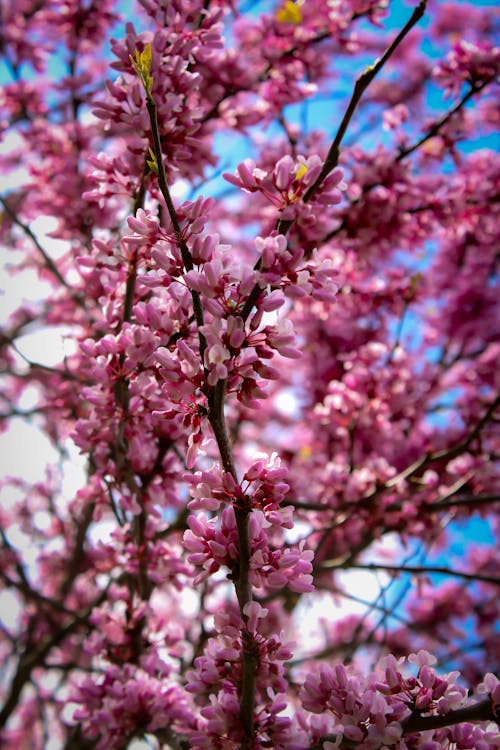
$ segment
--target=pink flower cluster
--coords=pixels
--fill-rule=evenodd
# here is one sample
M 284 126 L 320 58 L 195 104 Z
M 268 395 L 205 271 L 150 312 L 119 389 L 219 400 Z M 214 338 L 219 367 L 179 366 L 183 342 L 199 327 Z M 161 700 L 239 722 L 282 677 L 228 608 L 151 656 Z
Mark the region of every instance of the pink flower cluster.
M 259 632 L 269 611 L 255 602 L 245 605 L 246 624 L 242 626 L 239 615 L 231 611 L 217 613 L 214 618 L 216 635 L 208 641 L 203 654 L 194 660 L 194 670 L 188 672 L 187 691 L 195 696 L 201 707 L 201 720 L 195 732 L 189 732 L 191 746 L 196 750 L 207 748 L 238 748 L 244 736 L 239 725 L 239 697 L 242 682 L 241 657 L 243 649 L 251 654 L 255 662 L 257 675 L 256 696 L 255 748 L 263 748 L 271 746 L 281 750 L 290 747 L 287 743 L 292 737 L 290 717 L 280 716 L 286 706 L 283 694 L 286 689 L 284 662 L 292 657 L 290 645 L 283 642 L 284 634 L 267 636 Z
M 308 592 L 314 589 L 312 582 L 312 567 L 313 551 L 306 549 L 303 541 L 294 547 L 283 548 L 283 536 L 280 532 L 284 524 L 289 525 L 291 514 L 285 510 L 282 514 L 274 513 L 272 525 L 261 511 L 253 510 L 249 519 L 249 528 L 251 551 L 249 570 L 249 578 L 255 588 L 261 590 L 280 590 L 287 587 L 296 592 Z M 229 570 L 229 578 L 237 566 L 239 561 L 237 529 L 233 507 L 222 510 L 220 520 L 207 518 L 206 514 L 191 515 L 188 520 L 190 528 L 184 535 L 184 546 L 189 551 L 188 562 L 203 569 L 193 581 L 197 585 L 223 567 Z
M 192 487 L 191 492 L 194 499 L 188 504 L 191 510 L 206 510 L 210 512 L 218 510 L 222 501 L 231 504 L 222 511 L 220 525 L 216 518 L 209 520 L 203 513 L 189 518 L 190 530 L 185 532 L 184 544 L 190 553 L 188 561 L 203 568 L 196 581 L 204 580 L 223 566 L 232 571 L 238 563 L 238 544 L 234 508 L 250 513 L 249 522 L 251 544 L 250 577 L 255 587 L 275 590 L 288 586 L 294 591 L 313 591 L 311 572 L 313 552 L 305 548 L 303 543 L 289 549 L 282 547 L 282 531 L 293 527 L 292 507 L 280 507 L 289 487 L 284 480 L 287 473 L 275 455 L 268 461 L 259 458 L 244 474 L 241 483 L 237 484 L 229 473 L 221 471 L 217 464 L 210 470 L 186 476 Z
M 73 693 L 72 699 L 81 706 L 74 713 L 74 720 L 80 722 L 86 735 L 96 742 L 95 746 L 97 750 L 119 750 L 136 736 L 166 728 L 176 731 L 182 731 L 193 724 L 192 713 L 185 692 L 177 684 L 168 682 L 168 668 L 159 661 L 144 659 L 139 667 L 129 664 L 108 664 L 104 675 L 98 680 L 91 677 L 84 678 Z
M 455 728 L 429 730 L 418 735 L 406 730 L 413 718 L 444 715 L 463 706 L 467 695 L 467 690 L 456 683 L 458 672 L 438 676 L 431 665 L 437 660 L 424 650 L 409 656 L 408 661 L 390 656 L 383 658 L 374 673 L 368 678 L 359 676 L 355 671 L 340 664 L 330 667 L 320 667 L 317 671 L 308 674 L 301 690 L 302 703 L 305 709 L 316 714 L 327 712 L 335 717 L 334 725 L 325 737 L 325 747 L 334 750 L 355 744 L 359 750 L 381 750 L 385 748 L 397 748 L 401 750 L 441 750 L 449 742 L 454 742 L 457 750 L 469 750 L 473 747 L 488 750 L 497 746 L 500 734 L 491 730 L 487 723 L 482 726 L 463 724 Z M 493 703 L 497 706 L 499 697 L 498 680 L 492 675 L 487 675 L 483 684 L 477 687 L 478 694 L 488 693 Z M 419 668 L 415 676 L 403 675 L 410 663 Z M 473 736 L 476 745 L 469 744 Z
M 259 192 L 273 205 L 277 208 L 283 220 L 292 220 L 302 213 L 312 209 L 300 201 L 307 191 L 316 181 L 320 174 L 323 163 L 319 156 L 314 155 L 309 157 L 299 156 L 295 160 L 287 154 L 279 160 L 272 171 L 267 171 L 258 167 L 251 159 L 246 159 L 238 165 L 236 176 L 225 172 L 223 176 L 227 181 L 249 193 Z M 317 208 L 336 204 L 341 201 L 341 191 L 345 186 L 342 181 L 343 171 L 337 167 L 324 180 L 314 197 L 313 203 Z
M 499 156 L 477 143 L 498 128 L 496 10 L 465 2 L 414 2 L 429 21 L 396 35 L 387 0 L 299 0 L 138 0 L 133 26 L 114 14 L 129 4 L 115 0 L 20 0 L 2 4 L 0 115 L 0 174 L 7 179 L 0 195 L 0 241 L 25 297 L 0 332 L 0 427 L 29 423 L 55 446 L 57 466 L 38 482 L 12 477 L 0 483 L 0 656 L 5 678 L 0 690 L 0 745 L 7 750 L 88 747 L 122 750 L 143 739 L 150 746 L 202 750 L 499 750 L 499 681 L 492 673 L 500 662 L 498 544 L 478 544 L 435 567 L 433 554 L 448 548 L 455 523 L 474 519 L 487 538 L 498 538 L 498 293 Z M 367 601 L 350 586 L 349 571 L 368 568 L 381 589 Z M 63 339 L 69 353 L 49 360 L 33 343 L 43 331 Z M 353 106 L 369 76 L 357 77 L 378 58 L 386 62 Z M 80 489 L 73 488 L 73 447 L 82 453 Z M 21 470 L 38 475 L 38 450 L 31 451 Z M 433 94 L 433 81 L 453 97 L 450 103 Z M 336 619 L 345 600 L 361 609 Z M 110 82 L 106 79 L 110 47 L 116 57 Z
M 273 232 L 267 237 L 256 237 L 255 245 L 261 259 L 261 269 L 260 278 L 274 288 L 281 288 L 285 296 L 289 298 L 298 298 L 310 295 L 317 299 L 332 302 L 338 290 L 338 285 L 333 279 L 339 275 L 331 258 L 321 258 L 315 250 L 306 262 L 305 259 L 305 249 L 298 247 L 294 249 L 289 245 L 285 236 Z
M 95 109 L 95 115 L 107 121 L 114 131 L 128 135 L 138 134 L 146 145 L 149 140 L 149 123 L 140 83 L 134 72 L 129 58 L 149 43 L 153 49 L 152 77 L 154 82 L 153 93 L 158 109 L 158 120 L 161 124 L 161 136 L 166 155 L 166 162 L 169 173 L 177 171 L 187 178 L 202 174 L 204 166 L 215 163 L 211 150 L 211 129 L 205 123 L 207 108 L 204 68 L 221 47 L 222 13 L 220 8 L 213 8 L 203 13 L 203 21 L 196 31 L 186 31 L 185 8 L 180 13 L 175 11 L 173 5 L 168 13 L 169 23 L 158 28 L 153 35 L 149 33 L 138 34 L 131 23 L 127 24 L 127 34 L 125 40 L 114 40 L 113 51 L 119 60 L 112 65 L 125 75 L 114 82 L 108 81 L 108 97 L 99 101 Z M 191 58 L 193 62 L 189 67 L 185 65 L 186 58 Z
M 292 529 L 293 524 L 289 515 L 293 509 L 280 507 L 289 488 L 287 482 L 287 470 L 281 463 L 276 453 L 270 456 L 259 458 L 244 472 L 241 482 L 237 483 L 229 472 L 223 472 L 219 464 L 215 463 L 210 470 L 188 474 L 185 477 L 191 486 L 192 499 L 187 506 L 192 510 L 206 510 L 210 512 L 219 510 L 221 503 L 225 502 L 247 513 L 260 509 L 269 523 Z
M 459 93 L 463 84 L 468 83 L 474 86 L 479 86 L 487 81 L 494 80 L 500 73 L 500 48 L 485 41 L 473 42 L 463 39 L 457 42 L 444 60 L 439 63 L 434 70 L 434 77 L 446 90 L 450 95 Z

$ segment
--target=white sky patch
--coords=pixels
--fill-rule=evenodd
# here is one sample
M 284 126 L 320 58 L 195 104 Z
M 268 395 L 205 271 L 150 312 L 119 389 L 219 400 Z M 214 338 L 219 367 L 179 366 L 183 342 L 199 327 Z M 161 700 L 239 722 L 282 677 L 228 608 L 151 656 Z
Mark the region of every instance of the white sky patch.
M 1 192 L 4 197 L 9 192 L 17 188 L 21 185 L 29 181 L 30 177 L 29 173 L 25 167 L 16 167 L 8 172 L 3 171 L 1 179 Z M 15 152 L 26 147 L 24 139 L 20 133 L 16 131 L 10 131 L 3 136 L 0 140 L 0 159 L 3 157 L 12 157 Z
M 359 570 L 341 570 L 336 572 L 336 581 L 340 590 L 345 591 L 346 595 L 317 592 L 312 596 L 305 596 L 298 605 L 295 612 L 295 622 L 299 635 L 294 656 L 300 658 L 314 653 L 317 648 L 323 646 L 324 636 L 328 626 L 350 615 L 358 615 L 363 616 L 370 612 L 370 603 L 374 603 L 380 595 L 381 589 L 389 583 L 390 577 L 388 573 Z M 385 539 L 378 543 L 378 549 L 373 555 L 370 550 L 367 555 L 371 561 L 381 558 Z M 390 549 L 394 549 L 394 540 L 388 536 L 388 545 Z
M 106 544 L 110 543 L 112 539 L 112 533 L 117 529 L 117 521 L 110 518 L 101 520 L 99 522 L 92 525 L 88 533 L 89 538 L 94 546 L 99 542 Z
M 170 190 L 172 197 L 179 201 L 187 200 L 186 199 L 192 187 L 188 181 L 184 179 L 179 179 L 171 186 Z
M 29 225 L 30 229 L 53 260 L 56 260 L 66 253 L 70 248 L 70 243 L 66 240 L 59 239 L 48 235 L 53 232 L 58 228 L 59 224 L 58 220 L 53 216 L 46 216 L 42 215 L 33 220 Z
M 404 554 L 409 552 L 408 548 L 404 547 L 399 536 L 395 533 L 385 534 L 381 540 L 375 541 L 368 551 L 362 558 L 364 562 L 387 564 L 390 561 L 395 559 L 400 560 Z
M 135 739 L 127 746 L 127 750 L 150 750 L 154 747 L 158 746 L 152 743 L 145 740 L 139 740 Z
M 81 454 L 80 449 L 76 446 L 72 440 L 68 438 L 64 446 L 66 458 L 63 464 L 63 468 L 61 480 L 61 495 L 65 498 L 72 498 L 81 487 L 85 484 L 87 476 L 86 471 L 87 461 L 87 457 Z
M 45 468 L 50 463 L 57 463 L 58 455 L 48 438 L 35 426 L 21 419 L 13 419 L 8 430 L 0 435 L 0 472 L 2 476 L 22 477 L 25 481 L 32 483 L 42 480 L 45 475 Z M 0 500 L 3 506 L 7 499 L 4 494 L 7 490 L 0 490 Z
M 10 545 L 16 550 L 22 551 L 22 563 L 28 578 L 36 580 L 38 576 L 37 561 L 39 552 L 38 548 L 33 545 L 31 537 L 23 532 L 19 524 L 12 524 L 7 530 L 7 535 Z
M 14 251 L 11 257 L 7 258 L 4 250 L 2 250 L 2 267 L 0 277 L 0 321 L 2 325 L 6 324 L 10 316 L 16 309 L 22 305 L 33 305 L 34 301 L 32 292 L 36 289 L 36 298 L 39 299 L 43 295 L 44 289 L 48 295 L 51 289 L 49 284 L 40 280 L 37 273 L 31 269 L 24 269 L 20 271 L 9 270 L 9 267 L 13 269 L 16 260 Z
M 49 367 L 55 367 L 61 364 L 67 356 L 71 355 L 75 350 L 75 343 L 73 339 L 73 334 L 68 326 L 55 326 L 50 328 L 31 332 L 18 338 L 16 342 L 16 347 L 21 354 L 31 362 Z
M 374 602 L 380 593 L 381 587 L 386 585 L 389 580 L 388 574 L 362 570 L 348 570 L 340 572 L 337 576 L 341 587 L 345 591 L 347 595 L 351 595 L 369 602 Z M 341 603 L 339 608 L 347 610 L 347 613 L 360 613 L 366 610 L 366 606 L 360 603 L 351 600 L 347 597 L 340 596 Z
M 278 393 L 275 398 L 275 404 L 277 409 L 287 416 L 297 417 L 299 410 L 299 402 L 296 395 L 292 389 L 284 389 Z
M 22 613 L 22 606 L 15 593 L 9 590 L 5 590 L 0 593 L 0 623 L 9 631 L 13 633 L 17 631 Z
M 50 295 L 53 289 L 52 285 L 47 281 L 40 279 L 38 271 L 33 268 L 25 268 L 17 270 L 18 264 L 24 262 L 25 253 L 15 248 L 8 248 L 4 247 L 0 249 L 1 254 L 0 285 L 0 324 L 5 325 L 13 312 L 22 305 L 27 305 L 37 307 Z M 30 223 L 30 229 L 46 252 L 55 262 L 68 251 L 71 243 L 48 236 L 59 226 L 56 217 L 41 216 Z M 42 346 L 47 355 L 53 342 L 44 339 Z M 57 335 L 61 335 L 61 328 L 51 328 L 58 331 Z M 44 331 L 43 335 L 51 335 L 49 331 Z M 66 354 L 70 353 L 66 342 Z M 39 252 L 33 247 L 33 254 Z M 70 329 L 66 327 L 65 332 L 69 333 Z M 54 343 L 56 350 L 58 345 Z
M 307 537 L 309 533 L 310 527 L 306 522 L 301 521 L 294 518 L 294 523 L 293 528 L 285 530 L 285 538 L 287 544 L 292 544 L 296 543 L 300 540 Z M 286 498 L 282 506 L 287 507 Z
M 25 412 L 35 408 L 38 403 L 39 399 L 39 391 L 37 387 L 33 384 L 34 385 L 28 385 L 20 396 L 17 402 L 19 409 Z

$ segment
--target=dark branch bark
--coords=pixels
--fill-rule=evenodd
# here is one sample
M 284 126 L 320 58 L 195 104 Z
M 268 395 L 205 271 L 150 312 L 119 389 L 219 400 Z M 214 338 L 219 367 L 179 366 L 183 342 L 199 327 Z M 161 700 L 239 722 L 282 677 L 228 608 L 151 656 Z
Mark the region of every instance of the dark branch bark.
M 407 719 L 402 722 L 404 736 L 411 734 L 445 727 L 467 722 L 498 721 L 498 716 L 496 716 L 490 699 L 486 699 L 478 703 L 452 711 L 446 714 L 433 716 L 424 716 L 417 714 L 413 714 Z
M 356 81 L 351 99 L 330 148 L 322 169 L 317 179 L 304 195 L 304 202 L 308 202 L 315 194 L 328 174 L 338 165 L 340 153 L 340 146 L 350 122 L 365 91 L 406 36 L 424 14 L 426 6 L 426 0 L 422 0 L 414 11 L 411 17 L 381 57 L 363 72 Z
M 372 563 L 365 564 L 349 562 L 345 564 L 339 564 L 334 561 L 327 561 L 322 565 L 322 569 L 328 570 L 343 569 L 347 568 L 374 571 L 385 571 L 397 573 L 408 573 L 418 575 L 424 575 L 433 573 L 443 575 L 457 577 L 474 582 L 479 581 L 495 585 L 500 586 L 500 578 L 479 573 L 471 573 L 458 571 L 442 566 L 418 566 L 396 565 L 388 565 Z

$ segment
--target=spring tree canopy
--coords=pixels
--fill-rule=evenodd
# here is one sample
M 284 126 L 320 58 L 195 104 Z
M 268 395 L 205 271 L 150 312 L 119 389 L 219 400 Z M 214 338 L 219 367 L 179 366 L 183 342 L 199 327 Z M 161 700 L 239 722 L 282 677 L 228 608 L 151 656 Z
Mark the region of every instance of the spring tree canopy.
M 24 279 L 23 302 L 6 316 L 1 335 L 1 419 L 6 432 L 25 419 L 49 438 L 59 456 L 36 481 L 7 472 L 2 484 L 0 575 L 2 587 L 0 746 L 6 750 L 123 750 L 138 747 L 208 750 L 488 750 L 499 749 L 500 664 L 498 531 L 499 293 L 495 262 L 498 251 L 500 160 L 493 137 L 498 124 L 499 11 L 477 2 L 330 0 L 260 2 L 221 0 L 19 0 L 2 3 L 1 210 L 0 240 L 13 285 Z M 26 335 L 49 330 L 64 332 L 67 354 L 49 365 L 30 354 Z M 73 445 L 84 459 L 85 476 L 71 492 L 65 480 L 76 460 Z M 352 570 L 379 584 L 372 597 L 352 590 Z M 470 538 L 457 556 L 450 545 L 459 523 Z

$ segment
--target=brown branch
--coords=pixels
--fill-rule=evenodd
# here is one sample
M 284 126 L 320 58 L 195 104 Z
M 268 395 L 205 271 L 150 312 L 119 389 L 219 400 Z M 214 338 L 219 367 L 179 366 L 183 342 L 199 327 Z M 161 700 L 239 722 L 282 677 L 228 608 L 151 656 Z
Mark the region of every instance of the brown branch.
M 417 713 L 413 713 L 407 718 L 401 722 L 404 736 L 455 725 L 462 723 L 487 722 L 493 721 L 498 723 L 498 717 L 490 699 L 486 699 L 459 709 L 454 710 L 442 715 L 426 716 Z M 338 736 L 332 733 L 326 733 L 320 738 L 319 742 L 310 746 L 309 750 L 324 750 L 324 743 L 329 741 L 338 742 Z M 358 743 L 343 737 L 339 746 L 340 750 L 352 750 L 357 747 Z
M 92 739 L 85 738 L 82 731 L 81 725 L 78 724 L 70 728 L 70 732 L 64 744 L 64 750 L 93 750 L 97 745 L 100 738 Z
M 355 563 L 348 561 L 340 563 L 334 560 L 330 561 L 326 560 L 320 568 L 324 570 L 349 569 L 355 569 L 373 571 L 385 571 L 397 573 L 408 573 L 418 575 L 424 575 L 432 573 L 457 577 L 465 580 L 485 582 L 494 585 L 500 586 L 500 578 L 479 573 L 470 573 L 459 571 L 443 566 L 421 566 L 391 565 L 372 563 Z
M 233 571 L 233 581 L 242 619 L 245 624 L 247 618 L 243 611 L 246 604 L 252 601 L 252 589 L 249 577 L 251 550 L 249 532 L 249 511 L 234 507 L 238 538 L 238 552 L 239 556 L 237 570 Z M 237 474 L 228 437 L 224 413 L 224 401 L 226 389 L 226 380 L 219 380 L 210 395 L 209 402 L 209 420 L 213 430 L 219 450 L 224 470 L 230 473 L 237 482 Z M 250 743 L 253 735 L 255 696 L 255 683 L 257 664 L 251 648 L 247 649 L 242 638 L 242 683 L 240 701 L 240 716 L 247 739 Z M 245 750 L 247 745 L 243 745 L 241 750 Z
M 397 162 L 401 161 L 423 145 L 428 140 L 432 137 L 438 134 L 440 130 L 473 96 L 481 91 L 495 79 L 490 78 L 476 86 L 471 86 L 471 89 L 447 112 L 422 135 L 419 139 L 409 146 L 400 150 L 395 160 Z M 326 243 L 335 237 L 346 228 L 346 219 L 344 218 L 340 224 L 323 238 L 322 243 Z M 367 184 L 362 187 L 362 195 L 350 202 L 351 206 L 359 204 L 362 197 L 380 184 L 380 182 L 373 182 Z M 407 209 L 408 213 L 427 209 L 432 210 L 434 205 L 430 204 L 428 206 L 424 206 L 413 209 Z
M 457 499 L 450 498 L 439 500 L 422 507 L 422 510 L 427 511 L 436 511 L 448 508 L 473 507 L 472 508 L 484 505 L 495 504 L 500 503 L 500 495 L 482 495 L 476 497 L 472 495 L 455 498 Z
M 352 118 L 363 94 L 371 82 L 379 72 L 404 38 L 424 14 L 427 0 L 421 0 L 409 20 L 380 58 L 364 71 L 355 82 L 354 90 L 349 103 L 330 148 L 318 178 L 308 189 L 302 199 L 304 203 L 310 201 L 319 188 L 326 177 L 338 164 L 340 153 L 340 146 Z M 262 291 L 257 283 L 252 290 L 241 312 L 241 316 L 245 322 Z M 293 220 L 284 220 L 280 218 L 276 224 L 276 231 L 280 234 L 286 234 L 293 224 Z M 260 266 L 260 259 L 256 265 L 257 270 Z
M 494 77 L 489 77 L 479 84 L 471 84 L 471 88 L 462 97 L 456 104 L 437 121 L 414 143 L 406 148 L 402 148 L 396 158 L 396 163 L 405 158 L 419 148 L 428 140 L 439 133 L 442 127 L 447 124 L 456 113 L 477 93 L 481 91 L 494 80 Z
M 482 429 L 492 418 L 494 413 L 500 404 L 500 397 L 497 397 L 490 405 L 481 419 L 460 442 L 446 449 L 426 453 L 395 476 L 377 486 L 370 492 L 360 498 L 357 505 L 363 507 L 369 507 L 373 500 L 405 479 L 412 479 L 420 470 L 438 460 L 455 457 L 468 449 L 470 445 L 480 434 Z M 351 550 L 347 557 L 338 563 L 343 567 L 347 567 L 371 542 L 374 536 L 370 532 Z M 317 544 L 315 560 L 320 560 L 319 552 L 327 541 L 332 528 L 338 528 L 346 523 L 347 518 L 332 526 L 328 526 Z M 388 530 L 384 527 L 380 529 L 380 534 Z M 460 479 L 456 486 L 460 486 L 464 483 Z M 315 571 L 322 566 L 315 566 Z M 393 507 L 397 506 L 396 502 Z M 332 510 L 339 510 L 334 508 Z
M 30 680 L 32 672 L 36 667 L 42 666 L 46 657 L 52 649 L 58 646 L 84 622 L 85 622 L 94 609 L 100 605 L 107 595 L 107 589 L 104 589 L 96 600 L 88 607 L 63 626 L 55 633 L 45 639 L 34 649 L 25 652 L 20 656 L 16 672 L 12 679 L 6 700 L 0 712 L 0 728 L 4 726 L 17 705 L 25 684 Z
M 183 264 L 188 271 L 193 269 L 193 262 L 191 254 L 182 236 L 182 231 L 167 183 L 160 140 L 156 103 L 151 96 L 146 95 L 146 103 L 150 121 L 157 169 L 158 185 L 163 196 L 181 253 Z M 234 572 L 234 584 L 243 624 L 247 619 L 243 611 L 245 605 L 252 601 L 252 591 L 249 579 L 249 569 L 251 552 L 249 533 L 249 513 L 240 509 L 234 508 L 238 537 L 239 556 L 238 570 Z M 228 437 L 224 411 L 224 402 L 226 391 L 226 380 L 221 379 L 208 393 L 209 409 L 209 419 L 218 447 L 223 467 L 237 481 L 237 474 Z M 255 683 L 256 661 L 250 649 L 246 649 L 242 642 L 242 684 L 240 700 L 240 716 L 246 739 L 241 747 L 250 750 L 254 729 Z M 195 290 L 191 290 L 195 319 L 197 324 L 200 347 L 200 355 L 203 363 L 203 356 L 207 346 L 205 336 L 200 330 L 204 323 L 204 318 L 200 295 Z
M 0 576 L 8 586 L 16 589 L 24 595 L 27 599 L 31 599 L 41 604 L 45 609 L 49 608 L 54 610 L 59 613 L 73 616 L 73 612 L 65 607 L 61 602 L 49 598 L 37 590 L 33 588 L 27 577 L 23 567 L 18 557 L 17 551 L 11 544 L 6 535 L 4 530 L 0 527 L 0 537 L 4 547 L 10 554 L 14 556 L 14 564 L 19 580 L 16 581 L 10 578 L 5 571 L 0 571 Z
M 160 139 L 156 103 L 147 95 L 146 104 L 150 120 L 154 151 L 158 171 L 157 175 L 159 187 L 166 204 L 169 215 L 180 251 L 184 266 L 188 272 L 194 268 L 191 254 L 183 237 L 181 228 L 167 182 Z M 193 309 L 197 325 L 200 349 L 200 355 L 203 363 L 203 356 L 207 346 L 205 336 L 200 330 L 204 323 L 204 314 L 199 293 L 194 290 L 190 290 L 193 303 Z
M 60 284 L 70 291 L 73 299 L 82 306 L 84 305 L 82 298 L 73 291 L 70 285 L 61 274 L 56 264 L 41 244 L 29 226 L 20 220 L 16 213 L 12 209 L 4 198 L 0 195 L 0 203 L 13 223 L 21 229 L 31 241 L 41 255 L 46 266 L 49 271 L 57 280 Z
M 445 449 L 441 451 L 437 451 L 429 455 L 429 460 L 432 461 L 438 460 L 442 458 L 451 458 L 459 454 L 464 450 L 468 448 L 473 441 L 478 437 L 482 429 L 493 416 L 495 412 L 500 405 L 500 397 L 497 397 L 490 405 L 481 419 L 477 424 L 463 440 L 455 446 L 449 449 Z
M 134 299 L 137 276 L 138 249 L 134 248 L 129 264 L 127 275 L 123 313 L 122 318 L 122 322 L 130 322 L 131 318 Z M 135 197 L 132 212 L 135 217 L 138 210 L 143 206 L 145 194 L 145 181 L 148 170 L 147 161 L 145 156 L 144 164 L 139 187 Z
M 77 576 L 81 565 L 85 558 L 85 544 L 88 530 L 92 522 L 95 508 L 95 502 L 90 502 L 85 507 L 80 517 L 77 521 L 75 534 L 73 551 L 70 560 L 65 564 L 66 575 L 59 587 L 59 593 L 61 597 L 62 602 L 70 590 L 75 577 Z
M 317 179 L 309 188 L 302 199 L 307 203 L 315 194 L 326 177 L 338 164 L 340 153 L 340 146 L 352 118 L 363 94 L 373 80 L 406 36 L 424 14 L 426 6 L 426 0 L 422 0 L 414 11 L 409 20 L 401 30 L 380 58 L 363 72 L 356 81 L 351 99 L 332 143 L 321 171 Z
M 382 485 L 363 497 L 362 501 L 370 500 L 384 490 L 397 486 L 400 482 L 413 476 L 423 467 L 435 461 L 447 458 L 452 458 L 458 455 L 468 448 L 473 441 L 478 437 L 482 429 L 489 421 L 500 404 L 500 397 L 497 397 L 490 405 L 483 416 L 471 431 L 460 442 L 449 448 L 427 453 L 418 459 L 395 476 L 388 480 Z
M 493 721 L 498 722 L 498 716 L 495 716 L 495 712 L 491 700 L 488 698 L 478 703 L 455 710 L 442 715 L 430 716 L 424 716 L 414 713 L 402 722 L 403 734 L 407 735 L 445 727 L 467 722 L 480 722 Z

